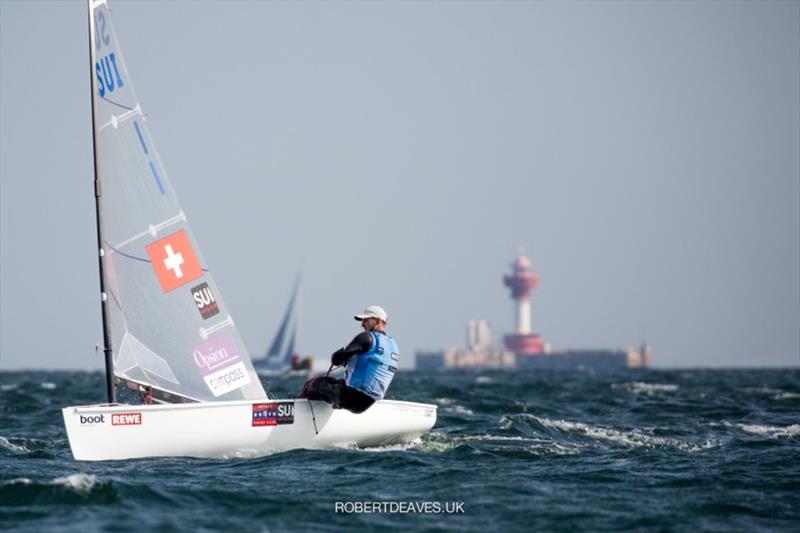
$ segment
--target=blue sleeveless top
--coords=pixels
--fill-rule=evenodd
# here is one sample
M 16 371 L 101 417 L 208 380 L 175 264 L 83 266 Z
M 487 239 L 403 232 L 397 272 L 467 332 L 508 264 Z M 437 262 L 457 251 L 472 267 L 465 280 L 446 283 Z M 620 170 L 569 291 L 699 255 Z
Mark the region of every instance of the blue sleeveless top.
M 346 382 L 347 386 L 354 388 L 367 395 L 377 401 L 383 398 L 395 374 L 399 361 L 399 349 L 394 339 L 382 332 L 370 332 L 372 339 L 372 345 L 368 352 L 350 357 L 346 366 Z

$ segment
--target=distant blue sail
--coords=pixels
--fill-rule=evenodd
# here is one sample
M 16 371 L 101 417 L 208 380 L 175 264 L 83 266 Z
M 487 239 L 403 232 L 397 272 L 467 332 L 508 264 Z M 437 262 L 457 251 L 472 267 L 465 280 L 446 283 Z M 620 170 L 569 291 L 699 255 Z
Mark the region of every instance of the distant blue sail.
M 289 305 L 286 310 L 282 321 L 274 339 L 269 349 L 265 355 L 265 359 L 272 359 L 279 356 L 281 354 L 285 336 L 292 318 L 293 310 L 297 292 L 297 284 L 296 284 L 291 297 Z
M 297 328 L 296 320 L 293 320 L 295 306 L 301 277 L 298 275 L 286 310 L 277 332 L 269 348 L 263 358 L 253 361 L 257 369 L 280 370 L 284 370 L 290 367 L 295 344 Z M 287 344 L 286 335 L 292 325 L 292 331 Z
M 291 337 L 286 349 L 283 362 L 287 366 L 291 365 L 292 359 L 295 352 L 295 343 L 297 331 L 297 325 L 296 321 L 293 325 Z

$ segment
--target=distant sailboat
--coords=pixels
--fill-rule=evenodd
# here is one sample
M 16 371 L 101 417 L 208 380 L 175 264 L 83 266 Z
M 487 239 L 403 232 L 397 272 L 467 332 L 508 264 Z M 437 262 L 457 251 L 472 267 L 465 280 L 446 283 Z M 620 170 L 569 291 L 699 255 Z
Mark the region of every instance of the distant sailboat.
M 295 349 L 297 333 L 297 319 L 295 311 L 296 303 L 300 281 L 299 275 L 294 286 L 290 300 L 278 330 L 268 350 L 262 358 L 253 360 L 253 365 L 259 375 L 266 376 L 301 375 L 309 374 L 314 366 L 310 357 L 301 360 Z M 291 332 L 287 338 L 287 333 L 291 327 Z
M 328 448 L 350 443 L 363 446 L 411 441 L 430 429 L 436 421 L 436 405 L 381 400 L 361 415 L 331 408 L 327 403 L 297 399 L 268 399 L 231 315 L 210 272 L 158 154 L 121 53 L 106 0 L 88 0 L 95 195 L 107 404 L 64 407 L 62 412 L 72 454 L 77 460 L 104 460 L 159 456 L 227 457 L 257 455 L 296 448 Z M 118 389 L 142 403 L 117 404 Z

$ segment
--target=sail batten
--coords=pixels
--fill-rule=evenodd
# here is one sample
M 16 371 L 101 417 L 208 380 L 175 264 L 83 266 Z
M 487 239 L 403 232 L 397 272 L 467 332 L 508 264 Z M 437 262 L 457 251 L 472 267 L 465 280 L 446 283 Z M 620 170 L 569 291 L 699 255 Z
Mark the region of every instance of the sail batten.
M 93 70 L 92 95 L 95 112 L 96 178 L 102 185 L 102 246 L 103 281 L 115 304 L 106 308 L 109 337 L 107 343 L 114 355 L 116 379 L 146 384 L 190 401 L 212 401 L 260 399 L 266 396 L 232 317 L 210 272 L 162 162 L 138 100 L 114 30 L 107 1 L 91 2 L 92 17 L 90 34 Z
M 107 122 L 100 126 L 100 131 L 112 126 L 115 130 L 119 127 L 121 123 L 126 121 L 136 116 L 143 116 L 138 103 L 136 107 L 123 114 L 118 116 L 112 114 L 112 118 Z

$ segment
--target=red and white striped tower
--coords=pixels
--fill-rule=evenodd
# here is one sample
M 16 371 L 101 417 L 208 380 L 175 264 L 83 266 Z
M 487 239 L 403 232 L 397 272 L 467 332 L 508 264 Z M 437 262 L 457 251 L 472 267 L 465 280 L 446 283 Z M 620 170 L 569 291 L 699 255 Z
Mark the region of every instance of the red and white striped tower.
M 512 264 L 512 274 L 504 276 L 504 284 L 511 289 L 511 295 L 516 307 L 516 332 L 505 335 L 504 340 L 507 349 L 520 355 L 534 355 L 543 353 L 543 342 L 538 334 L 531 334 L 531 308 L 530 295 L 531 289 L 538 287 L 539 277 L 531 271 L 532 261 L 521 253 Z

